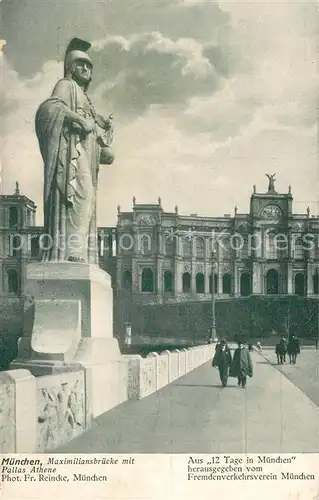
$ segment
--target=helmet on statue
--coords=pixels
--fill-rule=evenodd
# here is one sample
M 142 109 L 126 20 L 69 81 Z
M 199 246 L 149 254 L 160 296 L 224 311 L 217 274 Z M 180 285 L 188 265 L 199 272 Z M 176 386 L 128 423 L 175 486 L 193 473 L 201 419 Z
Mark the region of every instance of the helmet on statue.
M 90 57 L 87 53 L 87 51 L 92 45 L 88 42 L 84 41 L 77 38 L 73 38 L 69 44 L 66 51 L 64 61 L 64 76 L 68 76 L 72 71 L 74 62 L 81 60 L 81 61 L 85 61 L 90 64 L 91 68 L 94 66 Z

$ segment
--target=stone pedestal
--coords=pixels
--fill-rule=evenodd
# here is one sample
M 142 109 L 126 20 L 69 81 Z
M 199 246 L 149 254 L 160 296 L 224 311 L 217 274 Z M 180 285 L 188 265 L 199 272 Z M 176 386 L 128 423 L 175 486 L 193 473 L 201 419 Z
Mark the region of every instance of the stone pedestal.
M 26 368 L 35 376 L 73 370 L 82 365 L 86 370 L 88 384 L 91 385 L 93 412 L 93 417 L 127 399 L 127 361 L 121 357 L 118 342 L 113 336 L 113 295 L 110 276 L 95 265 L 83 263 L 58 262 L 28 264 L 26 271 L 27 277 L 23 335 L 19 342 L 18 355 L 11 365 L 10 369 Z

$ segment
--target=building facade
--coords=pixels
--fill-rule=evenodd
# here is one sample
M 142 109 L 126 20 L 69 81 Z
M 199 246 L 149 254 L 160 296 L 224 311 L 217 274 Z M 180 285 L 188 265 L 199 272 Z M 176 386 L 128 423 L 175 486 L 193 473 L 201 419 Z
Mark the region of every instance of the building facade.
M 257 193 L 255 186 L 251 195 L 249 213 L 239 213 L 236 207 L 233 216 L 227 214 L 223 217 L 205 217 L 194 214 L 187 216 L 179 214 L 176 206 L 174 212 L 164 212 L 160 198 L 157 204 L 138 204 L 133 197 L 133 212 L 122 212 L 118 206 L 118 222 L 116 228 L 100 228 L 101 239 L 104 243 L 101 253 L 101 266 L 107 270 L 112 267 L 116 272 L 115 282 L 117 291 L 141 303 L 158 303 L 187 300 L 208 300 L 211 295 L 213 281 L 217 299 L 254 295 L 283 295 L 318 296 L 319 251 L 318 246 L 319 217 L 311 215 L 308 208 L 305 214 L 293 214 L 293 200 L 290 185 L 286 194 L 276 193 L 272 177 L 266 193 Z
M 17 183 L 14 195 L 0 195 L 0 273 L 1 277 L 0 282 L 0 296 L 10 299 L 15 299 L 23 295 L 25 270 L 25 264 L 30 261 L 38 260 L 39 256 L 39 239 L 44 229 L 35 225 L 36 206 L 33 201 L 25 196 L 20 194 L 18 183 Z
M 117 227 L 99 227 L 100 266 L 112 275 L 115 291 L 142 303 L 158 303 L 188 300 L 207 300 L 211 296 L 213 280 L 216 296 L 222 298 L 255 295 L 285 295 L 318 296 L 319 256 L 319 218 L 310 214 L 309 210 L 304 214 L 293 214 L 293 199 L 290 186 L 286 194 L 276 193 L 273 179 L 265 193 L 257 193 L 255 187 L 251 195 L 249 213 L 239 213 L 236 208 L 233 216 L 227 214 L 223 217 L 205 217 L 194 214 L 187 216 L 179 214 L 177 206 L 173 212 L 164 212 L 160 198 L 156 204 L 138 204 L 134 197 L 132 212 L 122 212 L 119 206 Z M 13 299 L 23 296 L 24 288 L 25 266 L 29 261 L 39 260 L 43 227 L 35 225 L 36 206 L 33 201 L 20 194 L 18 183 L 14 195 L 0 195 L 0 296 Z

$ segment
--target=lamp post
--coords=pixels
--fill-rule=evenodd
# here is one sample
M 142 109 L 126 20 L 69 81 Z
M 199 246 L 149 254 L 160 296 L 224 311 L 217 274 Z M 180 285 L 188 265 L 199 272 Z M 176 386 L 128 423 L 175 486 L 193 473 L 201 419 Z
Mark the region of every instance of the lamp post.
M 216 341 L 217 337 L 216 330 L 216 306 L 215 285 L 215 270 L 216 254 L 214 250 L 212 250 L 211 258 L 212 262 L 212 277 L 211 281 L 212 293 L 212 319 L 211 332 L 211 336 L 210 341 L 212 342 Z

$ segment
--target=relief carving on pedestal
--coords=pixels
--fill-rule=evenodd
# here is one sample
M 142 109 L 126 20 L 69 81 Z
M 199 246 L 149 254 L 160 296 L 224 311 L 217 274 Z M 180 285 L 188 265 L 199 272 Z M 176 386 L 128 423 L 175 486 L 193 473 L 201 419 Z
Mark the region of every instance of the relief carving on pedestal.
M 51 449 L 62 443 L 69 441 L 84 431 L 86 426 L 84 382 L 83 378 L 81 376 L 70 381 L 62 381 L 56 385 L 47 387 L 43 387 L 37 390 L 37 414 L 38 418 L 37 429 L 37 451 L 41 451 Z
M 10 384 L 5 384 L 0 386 L 0 453 L 12 453 L 15 449 L 15 423 L 14 400 L 15 396 L 14 391 L 14 386 Z

